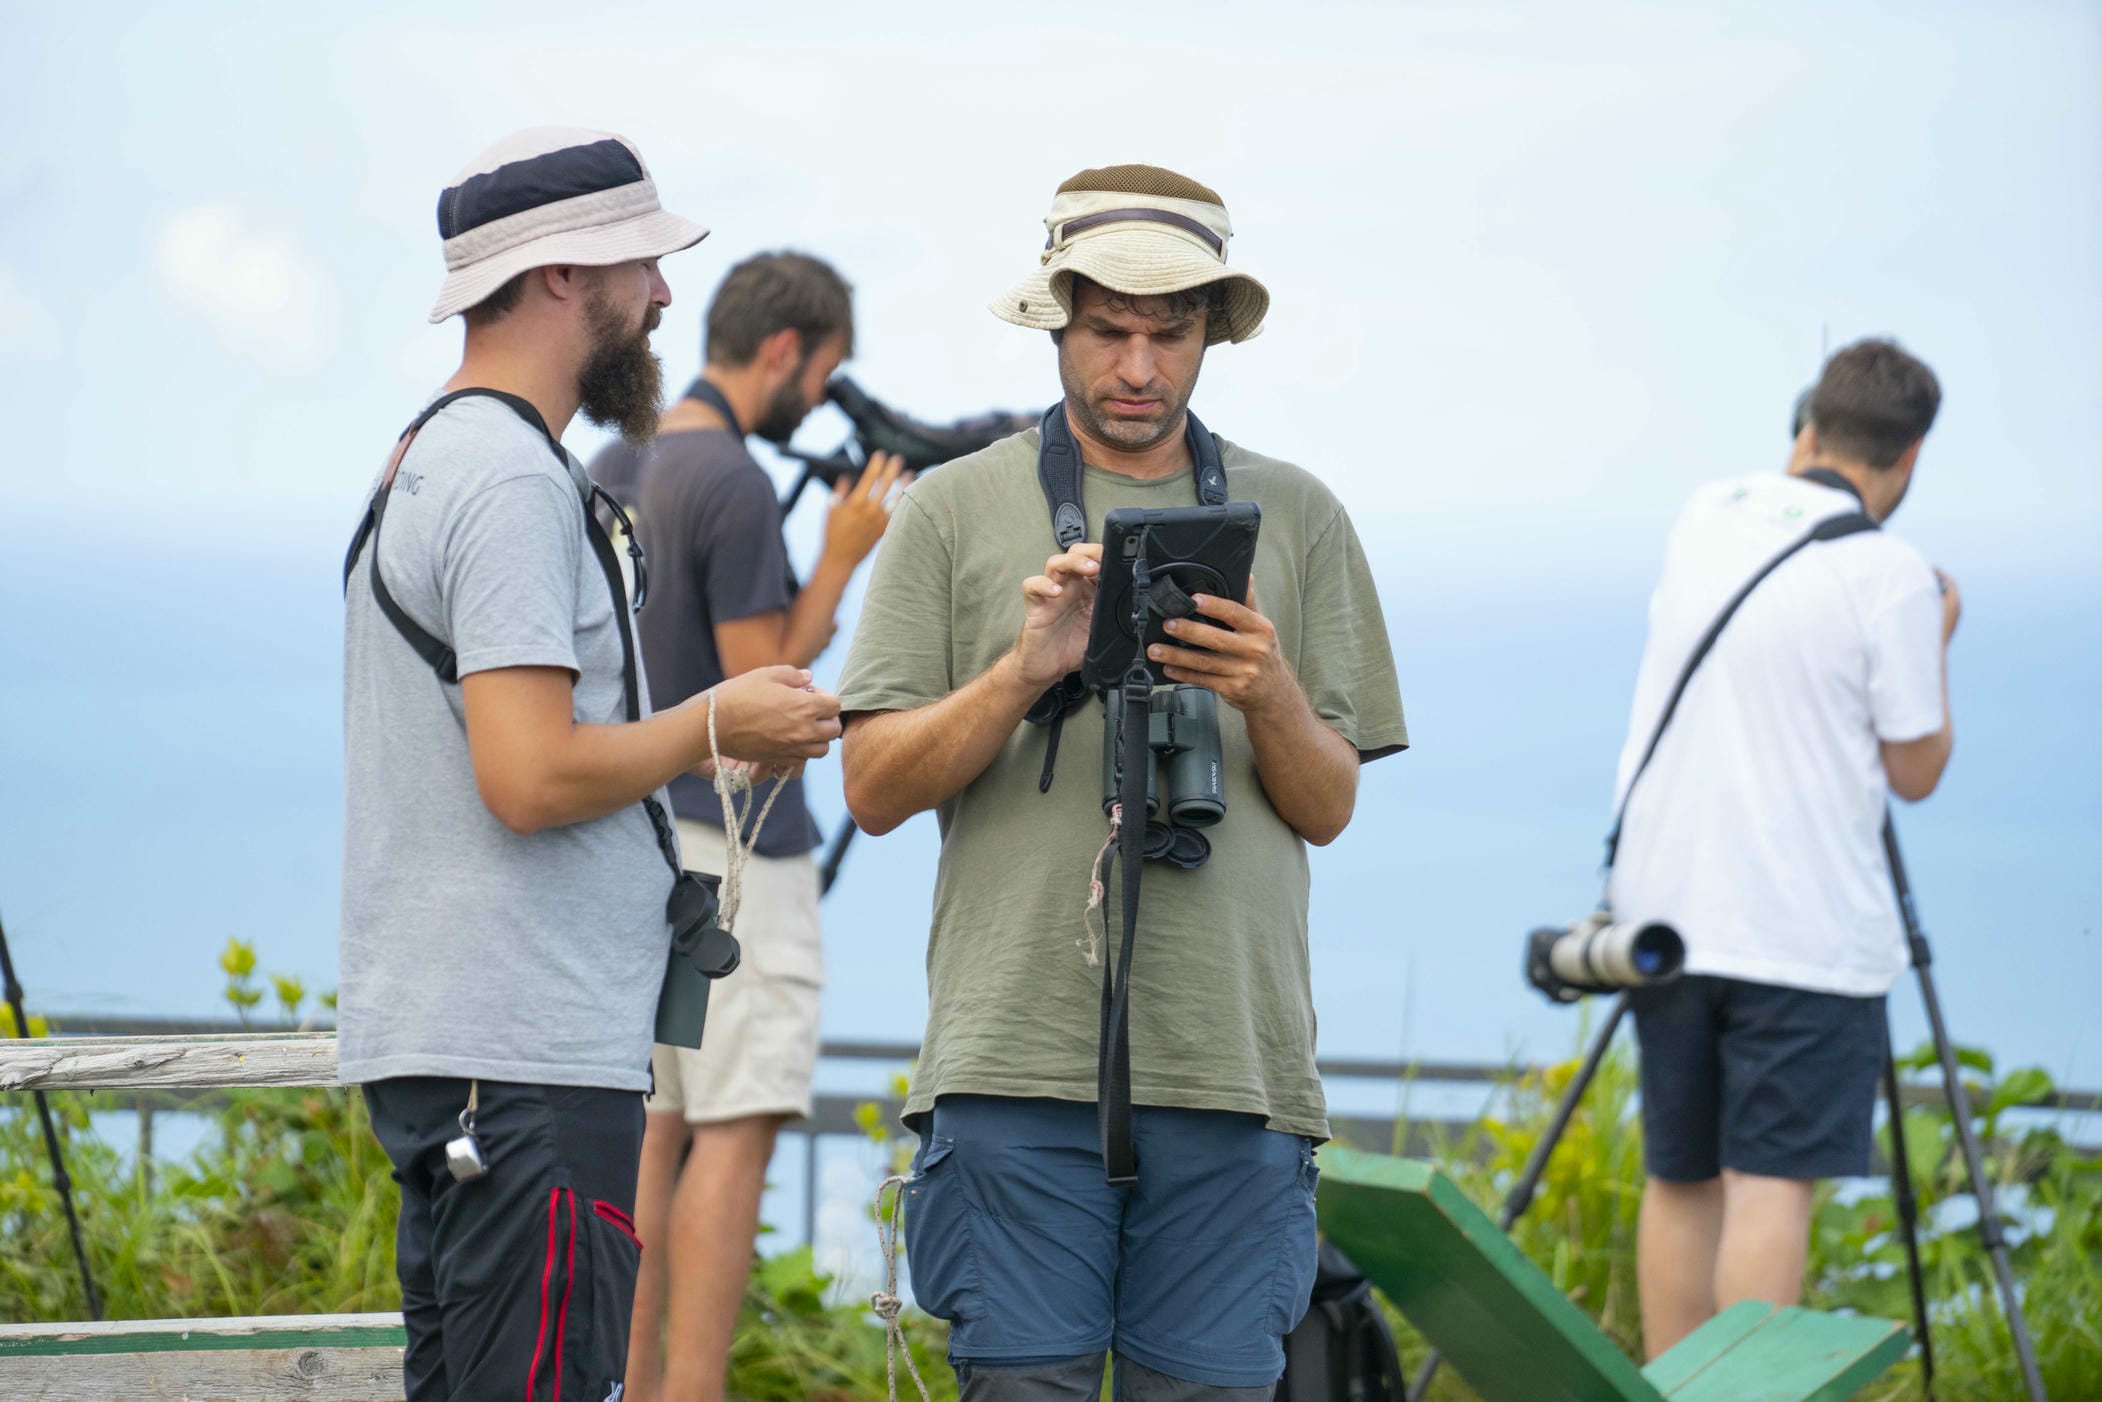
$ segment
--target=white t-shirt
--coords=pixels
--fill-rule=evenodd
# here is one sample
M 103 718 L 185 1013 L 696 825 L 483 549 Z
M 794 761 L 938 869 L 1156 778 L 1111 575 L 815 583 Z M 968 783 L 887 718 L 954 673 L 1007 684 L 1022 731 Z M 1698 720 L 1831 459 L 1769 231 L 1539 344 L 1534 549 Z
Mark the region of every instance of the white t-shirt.
M 1776 569 L 1746 599 L 1697 671 L 1628 807 L 1608 896 L 1619 919 L 1669 922 L 1686 940 L 1688 971 L 1857 996 L 1884 994 L 1906 965 L 1902 930 L 1880 837 L 1888 793 L 1878 742 L 1917 740 L 1942 728 L 1940 601 L 1935 574 L 1915 548 L 1881 531 L 1812 544 Z M 1851 494 L 1796 477 L 1762 474 L 1711 484 L 1696 492 L 1670 533 L 1616 784 L 1616 809 L 1686 659 L 1724 605 L 1758 569 L 1822 519 L 1860 509 Z

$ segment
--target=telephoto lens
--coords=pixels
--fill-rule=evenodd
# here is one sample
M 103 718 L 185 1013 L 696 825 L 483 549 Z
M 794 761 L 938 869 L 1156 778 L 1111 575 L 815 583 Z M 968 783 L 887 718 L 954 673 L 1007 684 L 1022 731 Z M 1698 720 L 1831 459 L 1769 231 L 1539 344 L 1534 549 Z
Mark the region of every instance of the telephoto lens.
M 1676 978 L 1683 968 L 1686 951 L 1678 931 L 1660 922 L 1615 922 L 1608 911 L 1598 911 L 1566 928 L 1548 927 L 1532 931 L 1527 943 L 1526 974 L 1529 982 L 1554 1001 L 1570 1002 L 1585 994 L 1664 983 Z
M 1179 828 L 1202 828 L 1218 824 L 1226 812 L 1216 694 L 1206 689 L 1185 684 L 1152 694 L 1149 722 L 1151 748 L 1163 758 L 1169 818 Z

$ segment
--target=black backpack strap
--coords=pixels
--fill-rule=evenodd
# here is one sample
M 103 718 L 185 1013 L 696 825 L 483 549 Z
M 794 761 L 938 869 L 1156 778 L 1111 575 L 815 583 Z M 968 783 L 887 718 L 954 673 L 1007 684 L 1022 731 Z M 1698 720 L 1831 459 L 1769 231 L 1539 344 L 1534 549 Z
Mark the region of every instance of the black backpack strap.
M 1843 512 L 1821 521 L 1768 561 L 1732 596 L 1695 645 L 1675 683 L 1634 772 L 1630 776 L 1606 842 L 1604 867 L 1609 873 L 1614 864 L 1627 810 L 1637 781 L 1649 765 L 1697 669 L 1711 651 L 1724 628 L 1752 592 L 1781 565 L 1809 545 L 1880 529 L 1876 521 L 1863 511 Z M 1819 470 L 1811 479 L 1834 478 L 1859 499 L 1859 492 L 1837 475 Z
M 347 551 L 344 566 L 344 585 L 346 592 L 359 553 L 370 539 L 375 554 L 370 574 L 371 589 L 382 614 L 445 685 L 458 684 L 457 659 L 452 649 L 409 616 L 386 586 L 378 559 L 378 538 L 397 475 L 415 435 L 435 415 L 450 404 L 467 397 L 488 397 L 500 400 L 539 430 L 568 471 L 568 459 L 535 407 L 522 397 L 502 391 L 472 387 L 444 394 L 423 409 L 400 436 L 392 458 Z
M 500 400 L 541 433 L 567 474 L 571 460 L 534 406 L 523 397 L 499 390 L 472 387 L 450 392 L 429 404 L 401 434 L 395 454 L 347 551 L 344 568 L 345 592 L 360 551 L 370 540 L 374 553 L 370 573 L 374 600 L 396 630 L 446 685 L 458 684 L 457 660 L 453 650 L 410 617 L 388 591 L 379 566 L 378 543 L 389 497 L 412 438 L 439 411 L 463 397 L 485 397 Z M 583 509 L 587 537 L 604 574 L 613 602 L 623 650 L 624 713 L 629 723 L 641 720 L 640 683 L 631 610 L 615 547 L 588 500 Z M 658 845 L 677 882 L 684 875 L 670 818 L 652 794 L 642 800 Z

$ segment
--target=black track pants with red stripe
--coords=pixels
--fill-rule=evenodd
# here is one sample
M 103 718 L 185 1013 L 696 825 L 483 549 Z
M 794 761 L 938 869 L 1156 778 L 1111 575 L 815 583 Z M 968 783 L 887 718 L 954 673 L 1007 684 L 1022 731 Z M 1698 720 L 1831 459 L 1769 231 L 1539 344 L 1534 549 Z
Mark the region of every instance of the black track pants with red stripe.
M 640 1092 L 482 1081 L 475 1130 L 488 1170 L 481 1178 L 457 1182 L 447 1168 L 444 1145 L 456 1137 L 469 1086 L 465 1080 L 400 1077 L 364 1087 L 376 1134 L 392 1163 L 402 1196 L 396 1252 L 408 1336 L 403 1375 L 408 1402 L 607 1402 L 623 1379 L 640 1245 L 631 1222 L 644 1115 Z

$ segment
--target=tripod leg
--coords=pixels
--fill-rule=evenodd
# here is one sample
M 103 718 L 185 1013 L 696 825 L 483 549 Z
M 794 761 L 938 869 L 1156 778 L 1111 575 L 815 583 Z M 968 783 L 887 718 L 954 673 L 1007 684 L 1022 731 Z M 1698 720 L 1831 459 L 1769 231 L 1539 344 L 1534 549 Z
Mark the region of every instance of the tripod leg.
M 102 1306 L 91 1271 L 81 1229 L 72 1194 L 72 1186 L 45 1093 L 37 1089 L 33 1094 L 57 1192 L 67 1221 L 84 1292 L 84 1300 L 92 1320 L 102 1320 Z M 0 988 L 13 1015 L 15 1036 L 23 1038 L 29 1037 L 29 1027 L 23 1000 L 23 991 L 16 975 L 6 941 L 4 927 L 0 927 Z
M 1516 1183 L 1508 1193 L 1499 1216 L 1499 1229 L 1507 1233 L 1529 1207 L 1552 1153 L 1594 1077 L 1628 1008 L 1627 994 L 1618 996 L 1576 1073 L 1565 1090 L 1552 1119 L 1535 1146 Z M 1422 1402 L 1443 1359 L 1434 1348 L 1429 1354 L 1407 1394 L 1408 1402 Z
M 1921 1353 L 1923 1396 L 1930 1402 L 1933 1398 L 1934 1364 L 1924 1279 L 1918 1240 L 1918 1203 L 1911 1177 L 1900 1089 L 1893 1050 L 1885 1066 L 1885 1087 L 1889 1105 L 1892 1154 L 1891 1170 L 1894 1201 L 1908 1261 L 1916 1334 Z
M 848 847 L 859 828 L 850 817 L 841 822 L 819 868 L 819 893 L 821 898 L 827 894 L 837 879 Z
M 1930 971 L 1933 954 L 1922 931 L 1891 817 L 1887 809 L 1882 830 L 1882 841 L 1903 927 L 1944 1079 L 1947 1100 L 1979 1212 L 1978 1231 L 1992 1261 L 2026 1391 L 2032 1402 L 2045 1402 L 2046 1395 L 2035 1358 L 2034 1348 L 2020 1304 L 1993 1195 L 1970 1116 L 1970 1107 Z
M 2026 1391 L 2032 1402 L 2046 1402 L 2046 1394 L 2036 1362 L 2033 1342 L 2021 1307 L 1991 1185 L 1971 1119 L 1970 1106 L 1952 1044 L 1948 1038 L 1924 950 L 1925 940 L 1917 939 L 1915 969 L 1943 1073 L 1947 1099 L 1978 1208 L 1978 1232 L 1991 1258 Z

